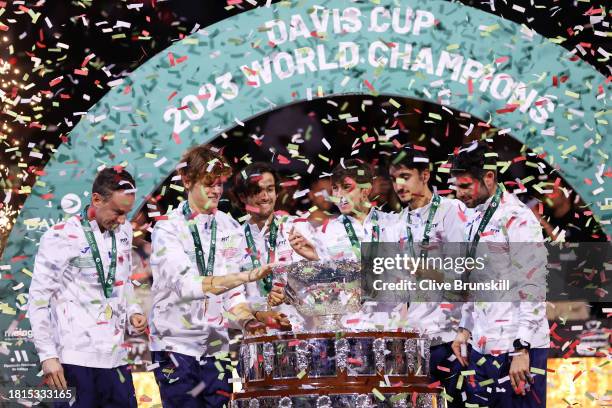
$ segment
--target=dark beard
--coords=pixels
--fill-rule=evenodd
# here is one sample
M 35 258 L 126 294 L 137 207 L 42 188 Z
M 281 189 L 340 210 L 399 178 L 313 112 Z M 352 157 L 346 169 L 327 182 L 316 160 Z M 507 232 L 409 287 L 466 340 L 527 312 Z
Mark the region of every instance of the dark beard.
M 477 197 L 474 202 L 474 207 L 475 207 L 486 202 L 493 194 L 494 193 L 489 193 L 489 192 L 485 185 L 481 182 L 479 187 L 480 191 L 480 192 L 484 192 L 486 193 L 481 196 Z

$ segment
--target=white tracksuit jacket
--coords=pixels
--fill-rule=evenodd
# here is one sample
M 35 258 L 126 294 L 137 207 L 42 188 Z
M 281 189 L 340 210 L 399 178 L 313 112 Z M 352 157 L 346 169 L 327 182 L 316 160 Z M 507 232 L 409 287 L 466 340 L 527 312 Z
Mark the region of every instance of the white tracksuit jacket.
M 414 329 L 431 338 L 433 345 L 449 342 L 454 340 L 461 317 L 462 302 L 446 302 L 442 298 L 440 302 L 410 302 L 407 318 L 407 325 L 409 329 Z M 463 242 L 465 231 L 465 206 L 459 200 L 440 197 L 440 204 L 434 216 L 430 233 L 430 243 L 436 247 L 428 252 L 428 256 L 435 257 L 456 256 L 460 254 L 449 254 L 448 251 L 459 251 L 459 242 Z M 397 222 L 388 229 L 387 235 L 392 242 L 402 242 L 407 246 L 407 229 L 410 228 L 415 244 L 423 241 L 424 232 L 431 208 L 431 201 L 424 206 L 411 211 L 407 206 L 398 216 Z M 420 249 L 418 245 L 415 245 L 416 255 L 419 256 Z M 457 243 L 440 247 L 446 243 Z
M 544 247 L 541 227 L 531 210 L 512 194 L 504 191 L 499 206 L 481 236 L 476 256 L 488 256 L 493 264 L 486 273 L 497 279 L 512 277 L 514 283 L 507 295 L 519 290 L 526 294 L 543 287 L 545 283 L 546 251 Z M 472 332 L 473 347 L 479 352 L 485 354 L 504 353 L 513 350 L 513 342 L 516 338 L 529 342 L 532 348 L 548 348 L 550 343 L 548 321 L 546 315 L 546 304 L 542 301 L 518 301 L 469 302 L 465 304 L 460 325 Z M 471 241 L 476 233 L 481 220 L 492 198 L 491 196 L 486 202 L 476 207 L 466 226 L 466 241 Z
M 314 230 L 313 238 L 319 257 L 323 260 L 330 259 L 335 260 L 346 259 L 360 261 L 352 247 L 343 222 L 343 216 L 341 215 Z M 402 305 L 387 303 L 365 302 L 362 307 L 360 312 L 349 314 L 343 317 L 343 322 L 346 327 L 356 330 L 374 329 L 383 327 L 389 329 L 397 328 L 400 321 L 399 311 Z M 383 212 L 373 207 L 362 225 L 354 217 L 348 216 L 359 242 L 372 242 L 373 232 L 373 214 L 377 213 L 380 234 L 379 242 L 384 242 L 389 226 L 396 221 L 397 215 Z
M 36 258 L 32 280 L 29 291 L 29 304 L 28 315 L 32 327 L 34 343 L 41 361 L 51 358 L 59 358 L 61 363 L 98 368 L 112 368 L 127 364 L 128 347 L 124 346 L 124 335 L 129 315 L 142 312 L 134 296 L 131 274 L 132 228 L 128 221 L 115 230 L 117 253 L 116 276 L 112 296 L 107 299 L 100 284 L 91 251 L 79 219 L 75 216 L 49 230 L 42 236 Z M 110 265 L 111 238 L 108 231 L 101 233 L 96 221 L 90 221 L 99 249 L 106 275 Z
M 280 224 L 277 237 L 276 246 L 275 262 L 284 263 L 298 262 L 304 259 L 294 251 L 289 242 L 289 233 L 293 228 L 304 236 L 306 240 L 311 240 L 312 233 L 310 224 L 307 220 L 298 218 L 294 216 L 278 215 L 275 217 Z M 268 259 L 270 229 L 268 223 L 260 230 L 256 224 L 249 223 L 248 220 L 243 225 L 243 230 L 248 223 L 256 246 L 261 264 L 265 265 Z M 261 288 L 259 282 L 249 282 L 246 286 L 247 300 L 255 310 L 267 310 L 267 297 L 261 292 Z M 287 304 L 281 304 L 273 309 L 286 315 L 289 319 L 292 325 L 292 331 L 297 332 L 304 330 L 305 319 L 297 311 L 294 306 Z M 243 262 L 243 269 L 248 270 L 253 268 L 251 256 L 247 254 Z
M 149 323 L 151 330 L 151 342 L 150 347 L 152 351 L 171 351 L 195 357 L 206 356 L 213 356 L 219 353 L 227 353 L 229 349 L 228 327 L 238 327 L 235 317 L 228 312 L 231 308 L 246 301 L 244 284 L 218 296 L 202 293 L 202 280 L 197 267 L 193 239 L 182 211 L 186 201 L 167 214 L 167 219 L 159 220 L 155 226 L 152 236 L 152 246 L 151 265 L 153 276 L 152 294 L 153 300 Z M 245 238 L 240 224 L 229 215 L 217 210 L 214 216 L 217 224 L 216 247 L 213 277 L 238 272 L 246 250 Z M 194 219 L 197 224 L 203 249 L 205 262 L 208 263 L 213 215 L 198 214 Z

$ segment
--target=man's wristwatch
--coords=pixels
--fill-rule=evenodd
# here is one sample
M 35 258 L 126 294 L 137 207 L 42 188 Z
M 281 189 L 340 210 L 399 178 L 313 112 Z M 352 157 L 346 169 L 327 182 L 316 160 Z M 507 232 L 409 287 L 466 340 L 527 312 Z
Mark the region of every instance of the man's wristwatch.
M 527 342 L 520 339 L 515 339 L 513 343 L 513 346 L 515 351 L 519 351 L 524 350 L 529 351 L 531 346 L 530 347 L 530 343 Z

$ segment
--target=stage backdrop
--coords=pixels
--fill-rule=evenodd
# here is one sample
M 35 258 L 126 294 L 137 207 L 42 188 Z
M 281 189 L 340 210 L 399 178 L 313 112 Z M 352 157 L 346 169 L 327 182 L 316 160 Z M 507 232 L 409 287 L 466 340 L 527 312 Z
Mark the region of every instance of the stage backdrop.
M 114 89 L 86 114 L 48 163 L 19 216 L 0 264 L 0 331 L 3 336 L 0 353 L 4 381 L 35 385 L 41 381 L 25 311 L 34 258 L 41 234 L 56 223 L 75 214 L 90 200 L 88 195 L 96 170 L 111 165 L 124 165 L 138 180 L 138 200 L 140 204 L 177 165 L 181 153 L 191 145 L 208 142 L 220 133 L 252 117 L 293 102 L 349 93 L 388 95 L 392 106 L 398 106 L 393 95 L 425 100 L 471 114 L 510 134 L 546 159 L 577 190 L 609 235 L 612 204 L 606 198 L 612 183 L 604 174 L 611 149 L 609 116 L 610 85 L 597 71 L 556 44 L 556 39 L 546 39 L 527 28 L 464 5 L 442 1 L 381 0 L 358 4 L 335 0 L 323 2 L 307 1 L 280 3 L 246 12 L 191 34 L 153 58 L 124 79 L 111 82 Z M 453 114 L 449 108 L 443 115 L 431 114 L 427 120 L 442 122 Z M 66 78 L 60 76 L 49 83 L 49 89 L 54 92 Z M 393 131 L 377 137 L 377 141 L 394 139 Z M 281 164 L 289 158 L 275 157 Z

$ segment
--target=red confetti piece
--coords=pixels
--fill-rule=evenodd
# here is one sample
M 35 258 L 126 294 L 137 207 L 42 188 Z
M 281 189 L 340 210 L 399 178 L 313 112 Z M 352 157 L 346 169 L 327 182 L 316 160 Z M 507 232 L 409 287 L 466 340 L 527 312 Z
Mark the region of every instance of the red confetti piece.
M 63 80 L 63 76 L 60 76 L 50 81 L 49 85 L 52 87 L 56 85 L 62 81 Z
M 467 218 L 465 214 L 462 210 L 458 210 L 457 213 L 462 222 L 467 222 Z
M 536 267 L 532 268 L 527 274 L 527 279 L 532 279 L 533 275 L 537 269 Z
M 287 164 L 291 163 L 291 161 L 283 155 L 279 154 L 277 157 L 279 163 L 282 164 Z
M 329 223 L 329 218 L 326 218 L 323 223 L 322 228 L 322 232 L 325 233 L 328 225 Z
M 259 214 L 260 213 L 260 209 L 257 207 L 250 205 L 246 204 L 245 207 L 246 211 L 255 213 Z
M 149 275 L 146 273 L 136 273 L 138 274 L 134 274 L 130 275 L 129 279 L 132 280 L 138 280 L 146 278 L 148 278 Z
M 172 137 L 174 141 L 176 144 L 182 144 L 179 133 L 173 132 L 172 135 Z
M 217 390 L 216 392 L 217 394 L 225 396 L 226 398 L 230 398 L 231 396 L 231 394 L 225 391 L 221 390 Z
M 505 107 L 500 109 L 496 110 L 496 113 L 501 114 L 505 113 L 509 113 L 514 112 L 519 106 L 520 108 L 520 104 L 507 104 Z
M 254 76 L 257 74 L 257 71 L 254 70 L 246 66 L 243 67 L 243 68 L 249 75 Z
M 350 364 L 357 366 L 362 366 L 363 364 L 362 360 L 361 359 L 351 358 L 347 358 L 347 362 Z
M 486 336 L 483 336 L 479 339 L 478 344 L 480 348 L 484 348 L 485 345 L 487 340 Z

